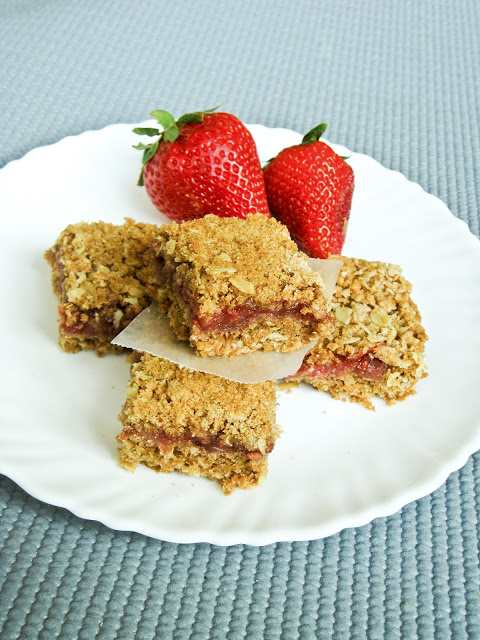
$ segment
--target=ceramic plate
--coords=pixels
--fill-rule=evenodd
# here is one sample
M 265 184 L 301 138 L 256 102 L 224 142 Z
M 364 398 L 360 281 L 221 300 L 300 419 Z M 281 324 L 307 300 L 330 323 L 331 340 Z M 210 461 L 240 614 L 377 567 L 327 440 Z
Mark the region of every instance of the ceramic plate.
M 375 413 L 355 404 L 336 401 L 306 385 L 279 394 L 278 421 L 284 432 L 270 457 L 268 478 L 263 487 L 225 497 L 215 483 L 178 474 L 163 475 L 140 466 L 133 475 L 117 465 L 115 437 L 121 428 L 117 418 L 125 396 L 129 368 L 123 356 L 97 357 L 94 353 L 64 354 L 57 345 L 56 300 L 51 290 L 49 268 L 42 256 L 66 225 L 80 220 L 121 222 L 125 216 L 148 222 L 166 223 L 136 183 L 140 165 L 140 153 L 131 147 L 136 142 L 131 125 L 120 124 L 83 134 L 31 152 L 0 170 L 1 271 L 4 275 L 1 320 L 3 376 L 1 386 L 0 469 L 33 496 L 48 503 L 64 507 L 82 518 L 97 520 L 114 529 L 134 531 L 166 541 L 261 545 L 278 541 L 315 539 L 392 513 L 409 502 L 434 490 L 480 446 L 480 331 L 480 243 L 442 203 L 399 174 L 385 168 L 371 158 L 339 148 L 353 166 L 357 181 L 344 255 L 399 263 L 414 287 L 413 296 L 422 313 L 424 324 L 430 337 L 425 354 L 430 376 L 419 383 L 417 395 L 391 408 L 378 401 Z M 301 138 L 296 132 L 251 125 L 263 161 Z

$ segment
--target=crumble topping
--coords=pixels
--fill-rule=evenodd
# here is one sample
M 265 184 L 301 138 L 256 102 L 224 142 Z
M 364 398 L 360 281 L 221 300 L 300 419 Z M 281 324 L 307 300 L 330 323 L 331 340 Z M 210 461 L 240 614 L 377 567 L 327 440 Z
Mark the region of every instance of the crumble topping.
M 310 269 L 307 256 L 300 251 L 292 240 L 286 227 L 277 221 L 259 214 L 248 215 L 245 220 L 237 218 L 221 218 L 213 215 L 180 224 L 172 223 L 161 228 L 157 236 L 154 248 L 156 256 L 162 261 L 162 267 L 169 277 L 181 283 L 183 296 L 194 301 L 196 314 L 209 317 L 221 308 L 254 303 L 264 309 L 281 301 L 293 306 L 299 303 L 308 304 L 309 312 L 319 317 L 325 314 L 324 286 L 321 277 Z
M 116 304 L 141 306 L 142 300 L 146 296 L 152 297 L 155 281 L 148 265 L 147 254 L 151 247 L 159 227 L 155 225 L 135 222 L 131 219 L 126 219 L 124 225 L 115 225 L 103 222 L 91 223 L 82 222 L 70 225 L 61 233 L 54 246 L 45 252 L 45 258 L 57 273 L 54 283 L 55 292 L 61 296 L 65 302 L 80 304 L 85 310 Z
M 388 364 L 399 366 L 420 362 L 420 356 L 424 350 L 424 344 L 427 338 L 417 306 L 411 298 L 412 285 L 405 279 L 399 266 L 381 262 L 332 255 L 332 259 L 341 259 L 343 263 L 331 303 L 331 310 L 335 320 L 335 337 L 324 347 L 334 355 L 350 357 L 360 352 L 367 352 L 374 349 L 376 356 Z
M 258 451 L 264 454 L 272 449 L 279 430 L 276 424 L 276 387 L 273 381 L 251 384 L 244 384 L 209 374 L 184 368 L 163 359 L 144 353 L 139 360 L 132 365 L 131 376 L 127 391 L 127 399 L 122 412 L 121 420 L 125 427 L 152 433 L 152 437 L 157 432 L 179 439 L 183 436 L 188 437 L 214 439 L 226 447 L 241 447 L 249 451 Z

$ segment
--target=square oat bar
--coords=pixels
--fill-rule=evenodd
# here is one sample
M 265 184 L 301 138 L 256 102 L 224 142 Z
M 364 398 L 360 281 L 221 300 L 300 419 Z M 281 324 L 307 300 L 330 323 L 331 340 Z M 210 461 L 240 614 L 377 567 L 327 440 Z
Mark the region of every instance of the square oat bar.
M 162 472 L 178 471 L 184 474 L 205 477 L 218 482 L 226 495 L 236 488 L 253 488 L 260 484 L 266 476 L 268 455 L 274 447 L 279 431 L 276 421 L 276 398 L 275 381 L 245 385 L 209 374 L 190 370 L 149 354 L 134 352 L 129 358 L 138 360 L 132 364 L 126 400 L 120 418 L 124 428 L 117 438 L 120 444 L 119 456 L 120 464 L 131 471 L 140 463 Z
M 70 225 L 61 233 L 54 246 L 45 252 L 45 257 L 52 269 L 52 283 L 54 291 L 59 296 L 59 344 L 64 351 L 73 353 L 85 349 L 96 349 L 99 354 L 122 351 L 121 347 L 111 345 L 110 341 L 139 313 L 152 302 L 152 294 L 155 284 L 151 271 L 148 256 L 159 227 L 151 224 L 137 223 L 127 218 L 124 225 L 115 225 L 103 222 L 89 223 L 83 222 Z
M 276 220 L 258 214 L 249 216 L 245 219 L 225 218 L 209 215 L 197 220 L 180 224 L 172 223 L 161 228 L 154 245 L 154 270 L 159 280 L 159 295 L 168 297 L 170 306 L 168 313 L 171 325 L 178 338 L 189 342 L 200 356 L 218 355 L 229 356 L 257 350 L 291 352 L 313 341 L 327 329 L 331 330 L 324 291 L 322 278 L 310 269 L 307 256 L 300 251 L 291 239 L 286 227 Z
M 318 389 L 329 392 L 333 397 L 355 401 L 373 409 L 371 398 L 377 396 L 392 404 L 414 394 L 416 383 L 427 375 L 423 359 L 423 355 L 427 336 L 421 324 L 421 317 L 417 307 L 411 298 L 412 285 L 404 278 L 400 266 L 340 256 L 331 256 L 343 261 L 331 305 L 335 326 L 335 333 L 332 339 L 319 342 L 306 356 L 299 372 L 288 379 L 308 382 Z

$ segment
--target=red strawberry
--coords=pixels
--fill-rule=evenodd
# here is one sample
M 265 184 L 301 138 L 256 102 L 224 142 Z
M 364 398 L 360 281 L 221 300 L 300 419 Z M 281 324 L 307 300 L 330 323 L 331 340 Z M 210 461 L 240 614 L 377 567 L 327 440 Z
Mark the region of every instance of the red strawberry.
M 171 114 L 157 109 L 150 114 L 163 126 L 163 133 L 154 128 L 137 128 L 133 131 L 141 135 L 160 136 L 152 145 L 138 144 L 136 148 L 144 150 L 143 167 L 139 182 L 144 185 L 154 205 L 168 217 L 178 222 L 202 217 L 209 213 L 224 217 L 235 217 L 244 218 L 251 213 L 260 213 L 270 216 L 265 190 L 262 171 L 253 137 L 240 120 L 233 115 L 212 110 L 183 115 L 176 123 Z
M 324 258 L 332 254 L 340 254 L 344 243 L 351 205 L 354 186 L 354 176 L 352 168 L 326 144 L 318 140 L 328 125 L 322 123 L 305 135 L 301 144 L 284 149 L 268 164 L 264 171 L 264 176 L 268 202 L 272 215 L 286 225 L 300 249 L 312 257 Z

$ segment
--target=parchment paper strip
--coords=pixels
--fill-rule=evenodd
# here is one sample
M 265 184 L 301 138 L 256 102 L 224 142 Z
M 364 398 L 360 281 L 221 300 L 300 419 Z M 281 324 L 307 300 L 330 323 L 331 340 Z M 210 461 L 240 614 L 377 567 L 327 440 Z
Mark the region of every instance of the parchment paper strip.
M 315 342 L 293 353 L 288 354 L 276 352 L 255 352 L 239 355 L 232 358 L 216 356 L 208 357 L 201 357 L 196 354 L 187 342 L 182 342 L 177 339 L 171 328 L 167 317 L 159 312 L 156 303 L 141 312 L 112 342 L 119 345 L 150 353 L 191 369 L 213 374 L 239 382 L 248 383 L 253 383 L 282 378 L 287 375 L 295 373 L 300 367 L 305 355 Z

